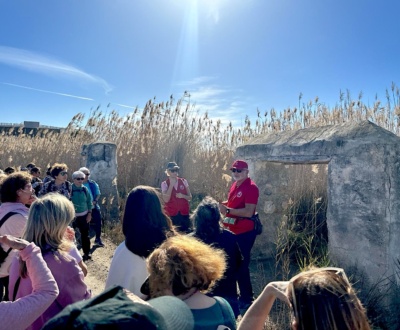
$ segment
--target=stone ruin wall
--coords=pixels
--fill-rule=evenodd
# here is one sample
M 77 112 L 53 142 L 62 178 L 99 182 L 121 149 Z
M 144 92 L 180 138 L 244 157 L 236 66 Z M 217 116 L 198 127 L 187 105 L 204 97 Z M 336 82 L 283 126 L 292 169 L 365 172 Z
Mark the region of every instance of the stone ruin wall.
M 90 170 L 91 174 L 90 178 L 98 183 L 100 188 L 101 194 L 100 205 L 103 216 L 108 219 L 115 220 L 119 220 L 119 198 L 117 186 L 117 167 L 116 144 L 107 142 L 99 142 L 82 146 L 81 154 L 82 158 L 81 163 Z

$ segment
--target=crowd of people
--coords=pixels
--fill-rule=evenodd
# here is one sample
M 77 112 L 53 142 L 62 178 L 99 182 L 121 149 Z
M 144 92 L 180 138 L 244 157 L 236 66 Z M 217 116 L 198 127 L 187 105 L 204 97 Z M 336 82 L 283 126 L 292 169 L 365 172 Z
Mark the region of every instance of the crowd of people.
M 288 304 L 292 313 L 292 329 L 371 329 L 366 314 L 342 268 L 318 268 L 300 273 L 288 281 L 274 281 L 267 284 L 261 294 L 255 299 L 249 269 L 252 248 L 257 237 L 255 219 L 260 190 L 250 177 L 247 161 L 237 160 L 230 166 L 233 182 L 225 201 L 220 202 L 209 196 L 205 197 L 190 214 L 190 203 L 192 196 L 187 179 L 178 176 L 180 168 L 176 162 L 169 162 L 166 167 L 166 180 L 162 182 L 160 190 L 147 186 L 138 186 L 132 189 L 127 197 L 121 223 L 125 240 L 116 248 L 111 263 L 104 291 L 94 298 L 84 280 L 88 270 L 85 262 L 91 259 L 90 225 L 93 224 L 96 246 L 104 246 L 101 238 L 102 222 L 99 202 L 100 186 L 90 178 L 90 170 L 83 166 L 72 173 L 72 184 L 68 179 L 68 166 L 64 163 L 55 163 L 47 168 L 46 177 L 41 180 L 41 169 L 32 163 L 21 169 L 8 168 L 4 174 L 0 173 L 0 299 L 0 314 L 3 318 L 0 329 L 128 329 L 262 329 L 276 298 Z

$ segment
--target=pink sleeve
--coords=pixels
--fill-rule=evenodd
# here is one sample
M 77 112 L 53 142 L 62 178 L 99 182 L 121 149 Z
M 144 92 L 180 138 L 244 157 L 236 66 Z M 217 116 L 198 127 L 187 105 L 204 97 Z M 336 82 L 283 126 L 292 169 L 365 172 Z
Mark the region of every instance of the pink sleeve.
M 75 244 L 74 243 L 71 247 L 70 252 L 69 250 L 69 255 L 75 259 L 78 264 L 82 261 L 82 257 Z
M 164 193 L 168 190 L 168 186 L 166 182 L 167 181 L 163 181 L 161 185 L 161 189 L 162 193 Z
M 32 283 L 33 290 L 31 294 L 22 298 L 18 299 L 14 302 L 0 302 L 0 311 L 1 327 L 5 329 L 25 329 L 35 321 L 51 304 L 56 298 L 59 292 L 54 277 L 44 261 L 39 248 L 34 245 L 34 243 L 30 243 L 27 247 L 20 252 L 20 257 L 26 262 Z

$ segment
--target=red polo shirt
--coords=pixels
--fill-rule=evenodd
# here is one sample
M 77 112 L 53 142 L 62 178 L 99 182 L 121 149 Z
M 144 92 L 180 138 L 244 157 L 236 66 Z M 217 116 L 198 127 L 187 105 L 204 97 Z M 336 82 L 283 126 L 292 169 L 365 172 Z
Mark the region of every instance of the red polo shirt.
M 237 186 L 237 182 L 234 182 L 231 187 L 229 192 L 227 206 L 228 208 L 237 209 L 245 208 L 245 204 L 256 204 L 257 206 L 259 195 L 259 190 L 256 184 L 249 178 L 246 178 L 238 188 Z M 224 227 L 225 226 L 235 234 L 241 234 L 250 231 L 254 229 L 254 224 L 252 220 L 247 219 L 232 215 L 229 214 L 229 217 L 238 219 L 235 224 L 224 223 Z

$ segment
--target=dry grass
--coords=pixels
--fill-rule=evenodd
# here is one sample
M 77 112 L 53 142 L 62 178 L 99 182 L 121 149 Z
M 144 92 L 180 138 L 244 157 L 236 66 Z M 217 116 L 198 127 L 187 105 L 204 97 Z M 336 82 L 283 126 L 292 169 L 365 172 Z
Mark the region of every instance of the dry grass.
M 195 201 L 206 195 L 210 195 L 217 199 L 225 199 L 230 181 L 229 165 L 232 161 L 236 147 L 245 143 L 252 138 L 269 132 L 290 130 L 348 122 L 358 122 L 362 120 L 369 120 L 397 135 L 400 133 L 400 90 L 394 83 L 387 91 L 383 102 L 376 97 L 372 104 L 365 104 L 362 93 L 354 100 L 349 91 L 340 94 L 337 104 L 330 108 L 320 101 L 318 97 L 305 103 L 300 94 L 298 107 L 266 111 L 263 115 L 257 109 L 257 117 L 254 123 L 247 117 L 243 127 L 235 128 L 230 124 L 225 126 L 218 120 L 211 119 L 207 114 L 199 116 L 186 94 L 176 102 L 172 97 L 167 101 L 158 103 L 150 99 L 142 110 L 137 109 L 127 117 L 120 116 L 115 110 L 97 108 L 87 119 L 83 114 L 75 115 L 65 130 L 59 134 L 45 129 L 39 135 L 29 134 L 10 135 L 3 131 L 0 137 L 0 168 L 24 166 L 30 162 L 36 163 L 44 172 L 47 167 L 55 162 L 65 162 L 73 172 L 84 164 L 80 155 L 83 145 L 99 141 L 114 142 L 117 146 L 118 178 L 118 188 L 120 195 L 120 209 L 123 210 L 126 195 L 135 186 L 141 184 L 159 187 L 164 177 L 165 164 L 169 161 L 176 161 L 181 167 L 181 175 L 188 179 Z M 301 267 L 313 263 L 325 262 L 316 251 L 318 247 L 310 240 L 319 228 L 315 219 L 310 222 L 311 228 L 307 227 L 308 235 L 300 235 L 296 227 L 298 223 L 294 216 L 299 209 L 302 191 L 294 200 L 285 226 L 281 228 L 282 237 L 278 237 L 277 261 L 280 271 L 279 278 L 288 278 L 292 270 L 294 246 L 303 246 L 303 258 L 296 257 Z M 108 228 L 109 234 L 117 244 L 122 240 L 120 223 Z M 286 312 L 278 310 L 278 324 L 283 324 Z M 275 322 L 269 320 L 265 328 L 276 329 Z M 311 195 L 311 201 L 315 201 L 317 194 Z M 320 207 L 315 202 L 312 207 Z
M 60 133 L 44 130 L 41 135 L 23 134 L 16 136 L 3 133 L 0 137 L 0 168 L 11 166 L 23 166 L 32 161 L 44 169 L 53 162 L 66 162 L 72 171 L 83 165 L 80 154 L 83 145 L 97 141 L 107 141 L 116 143 L 118 152 L 118 186 L 122 199 L 135 185 L 142 184 L 159 187 L 164 177 L 164 170 L 166 162 L 173 160 L 179 163 L 182 167 L 181 175 L 188 178 L 192 191 L 200 196 L 208 194 L 218 199 L 225 198 L 229 180 L 225 180 L 236 148 L 253 137 L 273 131 L 279 131 L 368 119 L 396 134 L 399 134 L 400 96 L 399 88 L 393 84 L 387 92 L 385 104 L 376 99 L 371 107 L 363 102 L 361 92 L 356 100 L 352 100 L 350 92 L 341 93 L 337 105 L 330 109 L 317 99 L 304 103 L 300 94 L 298 108 L 288 108 L 278 112 L 272 109 L 263 116 L 258 111 L 258 117 L 254 123 L 247 117 L 243 128 L 234 128 L 231 124 L 223 126 L 221 121 L 212 119 L 207 115 L 198 115 L 186 94 L 176 102 L 172 97 L 166 102 L 157 103 L 153 100 L 149 100 L 142 111 L 136 110 L 127 117 L 123 117 L 107 107 L 104 111 L 99 107 L 86 119 L 83 114 L 75 115 L 64 132 Z

